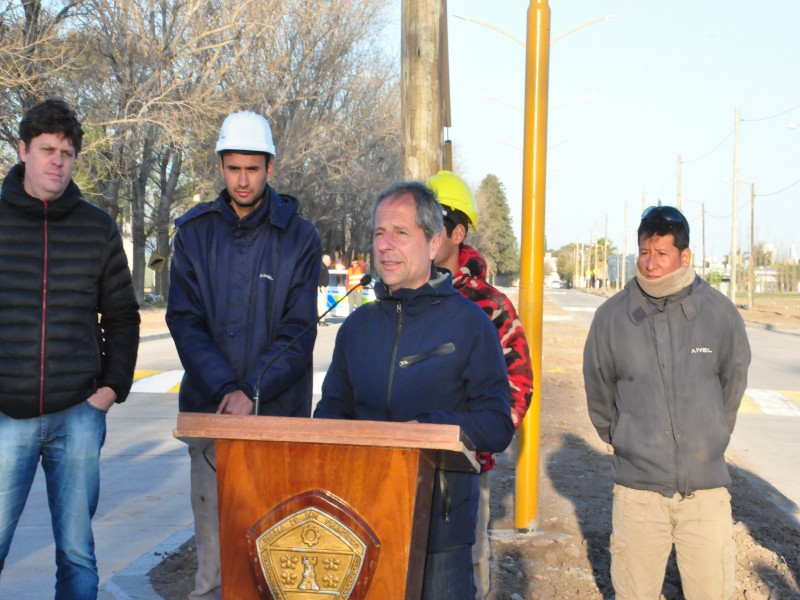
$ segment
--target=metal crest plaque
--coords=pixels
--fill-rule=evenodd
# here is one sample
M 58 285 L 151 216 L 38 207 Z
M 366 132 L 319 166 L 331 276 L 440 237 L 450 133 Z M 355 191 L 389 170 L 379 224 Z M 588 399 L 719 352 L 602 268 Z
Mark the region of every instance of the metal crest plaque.
M 380 545 L 372 530 L 342 501 L 331 494 L 320 490 L 313 490 L 294 497 L 282 503 L 261 518 L 246 534 L 252 570 L 262 597 L 277 600 L 309 600 L 323 598 L 341 600 L 363 598 L 369 585 L 377 562 Z

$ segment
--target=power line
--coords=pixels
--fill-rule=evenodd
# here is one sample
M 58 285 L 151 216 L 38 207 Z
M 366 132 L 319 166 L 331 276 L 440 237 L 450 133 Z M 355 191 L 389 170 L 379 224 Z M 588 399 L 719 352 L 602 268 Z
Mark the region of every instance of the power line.
M 776 114 L 766 117 L 759 118 L 753 119 L 742 119 L 743 122 L 752 122 L 768 120 L 779 117 L 792 111 L 800 107 L 800 104 Z
M 664 190 L 673 180 L 676 176 L 676 173 L 672 173 L 670 177 L 654 195 L 658 198 L 658 197 Z
M 683 164 L 688 164 L 692 163 L 697 162 L 704 159 L 714 152 L 720 148 L 725 141 L 733 135 L 735 129 L 731 129 L 725 137 L 715 146 L 709 151 L 703 155 L 697 158 L 690 160 L 686 160 L 680 162 Z
M 769 193 L 765 194 L 756 194 L 756 196 L 760 197 L 764 197 L 773 196 L 781 193 L 791 188 L 799 183 L 800 183 L 800 179 L 798 179 L 798 180 L 783 188 L 774 192 Z

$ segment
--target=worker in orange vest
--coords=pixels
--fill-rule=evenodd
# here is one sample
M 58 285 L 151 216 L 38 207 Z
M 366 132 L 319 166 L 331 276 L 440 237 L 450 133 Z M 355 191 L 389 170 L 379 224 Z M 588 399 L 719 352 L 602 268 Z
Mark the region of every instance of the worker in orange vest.
M 347 291 L 354 290 L 348 297 L 349 315 L 358 307 L 362 305 L 363 300 L 361 283 L 361 279 L 365 272 L 366 264 L 356 256 L 347 270 Z

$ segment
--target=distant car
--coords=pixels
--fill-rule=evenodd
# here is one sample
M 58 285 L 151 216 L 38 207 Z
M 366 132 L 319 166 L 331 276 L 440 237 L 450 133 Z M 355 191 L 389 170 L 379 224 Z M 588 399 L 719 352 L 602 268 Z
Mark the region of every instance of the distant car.
M 551 289 L 555 289 L 566 288 L 566 283 L 560 280 L 556 280 L 558 281 L 552 281 L 550 285 Z

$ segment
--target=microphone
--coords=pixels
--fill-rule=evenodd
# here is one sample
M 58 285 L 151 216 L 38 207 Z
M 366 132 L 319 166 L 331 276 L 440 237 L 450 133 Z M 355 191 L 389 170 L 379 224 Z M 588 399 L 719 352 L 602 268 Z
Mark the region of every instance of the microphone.
M 363 287 L 371 283 L 372 277 L 368 274 L 363 275 L 358 284 L 349 290 L 338 300 L 312 323 L 305 328 L 297 335 L 288 342 L 265 366 L 260 373 L 256 384 L 253 402 L 253 415 L 259 415 L 261 399 L 261 381 L 266 372 L 285 351 L 291 347 L 313 327 L 314 327 L 328 314 L 333 310 L 351 293 L 359 287 Z

